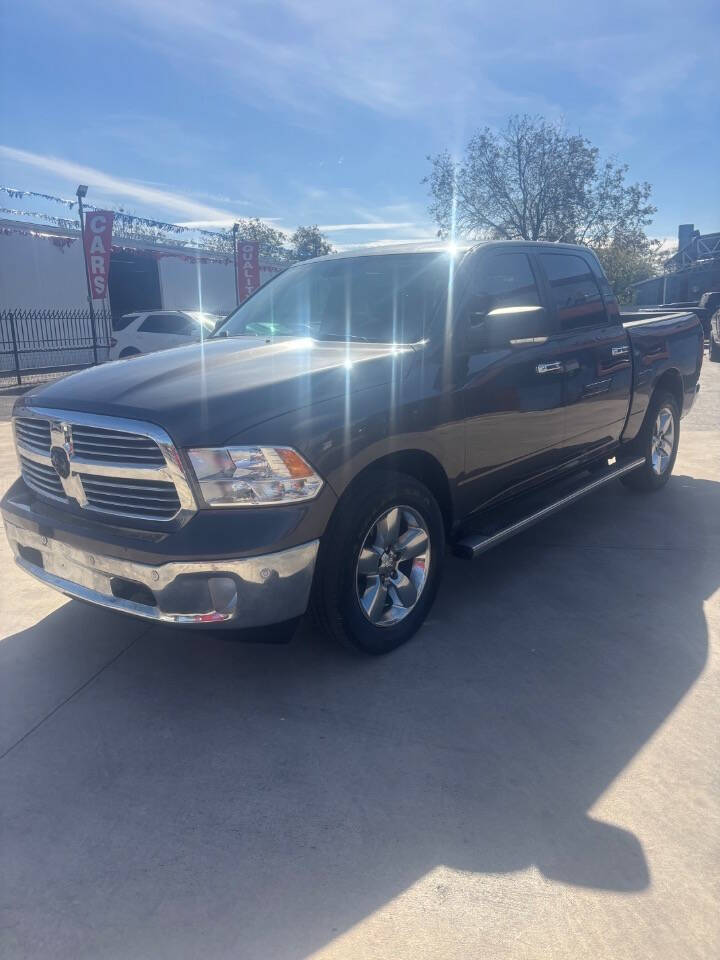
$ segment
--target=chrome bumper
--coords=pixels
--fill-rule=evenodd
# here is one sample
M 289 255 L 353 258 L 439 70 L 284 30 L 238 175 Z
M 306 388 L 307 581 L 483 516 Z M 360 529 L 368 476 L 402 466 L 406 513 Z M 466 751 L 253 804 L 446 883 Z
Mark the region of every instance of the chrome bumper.
M 240 559 L 193 562 L 171 562 L 154 566 L 88 553 L 20 526 L 5 518 L 5 529 L 17 564 L 38 580 L 67 595 L 112 609 L 154 621 L 178 624 L 216 624 L 232 622 L 239 627 L 260 627 L 301 616 L 307 608 L 319 541 L 315 540 L 280 552 Z

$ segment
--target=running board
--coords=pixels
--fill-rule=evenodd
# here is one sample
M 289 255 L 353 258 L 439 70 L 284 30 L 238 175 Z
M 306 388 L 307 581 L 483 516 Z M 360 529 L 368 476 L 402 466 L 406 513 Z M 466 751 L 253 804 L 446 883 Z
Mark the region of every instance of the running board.
M 641 457 L 610 467 L 599 476 L 595 475 L 592 479 L 555 500 L 491 533 L 481 532 L 466 537 L 454 544 L 454 552 L 459 556 L 468 559 L 474 559 L 506 540 L 550 516 L 609 482 L 640 467 L 647 461 Z

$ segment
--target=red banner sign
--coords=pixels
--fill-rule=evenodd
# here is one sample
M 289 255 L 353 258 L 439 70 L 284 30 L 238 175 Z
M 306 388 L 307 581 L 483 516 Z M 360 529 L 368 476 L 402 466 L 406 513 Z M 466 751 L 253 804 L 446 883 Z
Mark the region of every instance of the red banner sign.
M 90 285 L 92 299 L 99 300 L 106 298 L 112 240 L 113 213 L 109 211 L 92 211 L 85 214 L 85 255 Z
M 237 240 L 236 252 L 237 270 L 237 285 L 238 301 L 242 302 L 260 286 L 259 247 L 258 242 Z

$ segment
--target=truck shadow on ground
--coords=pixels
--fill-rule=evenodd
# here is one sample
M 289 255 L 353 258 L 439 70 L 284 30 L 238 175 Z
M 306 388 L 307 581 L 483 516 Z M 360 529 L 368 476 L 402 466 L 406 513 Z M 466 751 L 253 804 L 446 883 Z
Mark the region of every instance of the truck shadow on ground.
M 53 956 L 89 955 L 299 957 L 318 949 L 441 865 L 477 873 L 521 870 L 533 865 L 554 881 L 616 891 L 641 891 L 652 882 L 641 839 L 619 825 L 600 822 L 587 812 L 664 721 L 702 672 L 708 648 L 703 603 L 720 584 L 720 517 L 720 484 L 680 476 L 655 498 L 634 497 L 618 486 L 600 493 L 470 565 L 450 558 L 438 602 L 417 640 L 388 658 L 367 661 L 331 647 L 306 623 L 290 646 L 247 646 L 218 637 L 153 628 L 6 758 L 8 826 L 6 882 L 16 943 L 35 956 L 53 942 Z M 52 645 L 60 659 L 79 608 L 73 603 L 7 643 Z M 118 622 L 111 614 L 96 611 L 98 631 Z

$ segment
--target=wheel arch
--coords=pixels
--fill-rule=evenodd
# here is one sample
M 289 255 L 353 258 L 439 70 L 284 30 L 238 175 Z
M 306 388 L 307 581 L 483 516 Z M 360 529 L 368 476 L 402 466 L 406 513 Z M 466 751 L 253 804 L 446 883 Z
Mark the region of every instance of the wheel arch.
M 407 449 L 390 452 L 366 464 L 345 488 L 335 509 L 359 487 L 370 473 L 381 471 L 392 471 L 406 474 L 421 482 L 431 491 L 437 502 L 443 517 L 446 534 L 450 532 L 454 524 L 455 514 L 449 479 L 441 463 L 433 454 L 421 449 Z
M 678 406 L 678 411 L 682 417 L 684 395 L 683 380 L 681 375 L 677 369 L 672 368 L 664 371 L 655 384 L 650 399 L 649 409 L 653 399 L 659 392 L 667 391 L 673 394 Z

